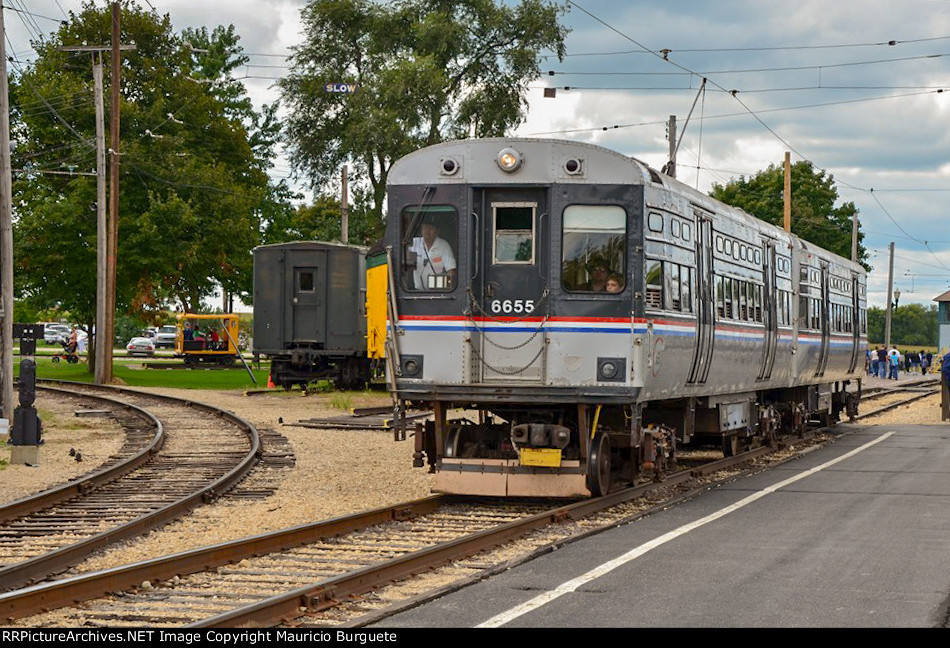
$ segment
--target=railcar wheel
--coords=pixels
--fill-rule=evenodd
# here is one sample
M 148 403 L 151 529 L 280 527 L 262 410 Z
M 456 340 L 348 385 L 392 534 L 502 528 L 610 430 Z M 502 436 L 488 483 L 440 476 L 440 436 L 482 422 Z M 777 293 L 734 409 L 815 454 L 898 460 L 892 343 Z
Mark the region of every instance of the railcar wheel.
M 611 452 L 609 438 L 605 433 L 599 433 L 594 438 L 589 455 L 587 481 L 589 489 L 593 495 L 599 497 L 607 494 L 610 488 L 611 468 Z
M 739 452 L 739 437 L 735 433 L 730 435 L 726 435 L 722 437 L 722 447 L 723 453 L 725 458 L 736 456 Z

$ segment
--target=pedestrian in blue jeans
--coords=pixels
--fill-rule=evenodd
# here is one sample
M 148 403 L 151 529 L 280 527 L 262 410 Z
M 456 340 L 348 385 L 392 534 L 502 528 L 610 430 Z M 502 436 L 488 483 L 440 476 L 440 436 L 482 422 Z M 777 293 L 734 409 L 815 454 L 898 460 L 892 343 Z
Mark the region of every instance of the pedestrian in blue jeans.
M 888 359 L 890 367 L 890 374 L 887 378 L 891 379 L 898 380 L 900 355 L 896 349 L 891 349 L 888 353 Z
M 887 354 L 884 347 L 878 347 L 877 351 L 878 361 L 878 378 L 885 379 L 888 365 L 888 359 Z

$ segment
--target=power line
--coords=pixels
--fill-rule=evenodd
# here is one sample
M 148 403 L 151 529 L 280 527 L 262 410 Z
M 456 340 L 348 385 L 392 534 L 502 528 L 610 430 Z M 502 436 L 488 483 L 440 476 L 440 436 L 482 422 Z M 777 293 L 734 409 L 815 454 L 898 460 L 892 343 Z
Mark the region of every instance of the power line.
M 950 36 L 914 39 L 896 40 L 856 43 L 813 45 L 774 46 L 717 48 L 671 48 L 662 50 L 670 53 L 710 53 L 783 51 L 833 49 L 892 46 L 950 39 Z M 649 53 L 641 50 L 626 50 L 622 51 L 575 53 L 566 53 L 564 57 L 607 56 L 613 56 L 629 54 L 645 54 Z
M 940 266 L 946 270 L 950 271 L 950 267 L 947 267 L 939 258 L 930 247 L 928 241 L 918 239 L 909 234 L 889 213 L 874 193 L 874 189 L 872 188 L 869 190 L 872 197 L 891 222 L 902 232 L 916 242 L 923 245 L 934 258 Z
M 641 72 L 620 72 L 556 71 L 552 70 L 548 71 L 548 76 L 563 75 L 608 76 L 665 75 L 681 76 L 687 74 L 694 74 L 698 76 L 706 76 L 714 74 L 738 74 L 776 72 L 819 70 L 835 68 L 872 65 L 928 59 L 935 59 L 950 56 L 948 53 L 942 53 L 877 60 L 802 66 L 788 66 L 765 68 L 743 69 L 735 69 L 661 73 Z M 669 62 L 668 58 L 664 53 L 663 60 Z
M 771 113 L 821 107 L 835 106 L 925 95 L 932 94 L 941 94 L 946 91 L 942 89 L 920 92 L 904 93 L 829 102 L 815 103 L 758 110 L 759 113 Z M 598 131 L 653 125 L 666 123 L 665 120 L 613 125 L 535 133 L 531 135 L 548 135 Z M 728 118 L 747 115 L 747 111 L 705 116 L 704 120 Z M 564 89 L 595 89 L 593 88 L 576 88 L 572 87 Z M 696 90 L 692 88 L 688 90 Z
M 55 18 L 41 14 L 29 11 L 25 9 L 19 9 L 12 6 L 6 5 L 2 8 L 8 9 L 22 15 L 27 15 L 34 18 L 41 18 L 56 22 L 61 24 L 65 22 L 61 19 Z M 14 3 L 18 0 L 13 0 Z

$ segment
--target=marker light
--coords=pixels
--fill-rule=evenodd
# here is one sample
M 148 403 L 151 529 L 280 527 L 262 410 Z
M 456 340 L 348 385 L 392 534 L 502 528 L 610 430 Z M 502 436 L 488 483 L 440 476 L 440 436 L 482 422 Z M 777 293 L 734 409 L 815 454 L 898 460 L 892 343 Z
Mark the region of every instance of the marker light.
M 456 160 L 452 158 L 444 158 L 441 163 L 441 170 L 440 172 L 442 175 L 449 176 L 455 175 L 459 171 L 460 166 Z
M 511 148 L 505 148 L 499 152 L 496 161 L 500 168 L 507 173 L 511 173 L 515 171 L 520 167 L 522 160 L 521 156 L 518 152 Z

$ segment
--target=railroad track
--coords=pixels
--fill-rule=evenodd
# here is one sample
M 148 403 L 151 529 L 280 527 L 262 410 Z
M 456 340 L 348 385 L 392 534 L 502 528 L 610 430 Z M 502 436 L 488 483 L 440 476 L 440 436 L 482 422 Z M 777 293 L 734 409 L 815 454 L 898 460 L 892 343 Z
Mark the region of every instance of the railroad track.
M 236 415 L 193 402 L 124 389 L 71 385 L 67 388 L 43 384 L 37 388 L 55 394 L 80 394 L 105 405 L 126 429 L 127 439 L 121 451 L 101 468 L 81 478 L 0 508 L 0 590 L 9 590 L 36 582 L 71 567 L 101 547 L 144 533 L 225 492 L 243 478 L 254 465 L 261 446 L 256 428 Z
M 870 401 L 890 401 L 859 417 L 859 419 L 875 415 L 926 397 L 935 393 L 939 393 L 940 385 L 939 378 L 934 377 L 912 382 L 896 384 L 892 387 L 867 390 L 862 393 L 862 405 Z
M 727 459 L 709 462 L 668 476 L 662 484 L 644 484 L 602 497 L 568 504 L 559 503 L 464 500 L 439 496 L 204 548 L 49 583 L 0 596 L 0 620 L 31 626 L 181 626 L 208 627 L 259 626 L 286 623 L 294 625 L 362 625 L 396 611 L 396 607 L 354 622 L 345 615 L 326 616 L 328 611 L 378 587 L 452 563 L 460 573 L 447 588 L 457 588 L 508 566 L 471 557 L 481 552 L 539 531 L 540 539 L 516 559 L 518 563 L 568 542 L 650 513 L 651 498 L 666 507 L 674 497 L 689 497 L 708 486 L 702 478 L 775 452 L 777 448 L 758 448 Z M 361 616 L 366 610 L 358 606 L 349 616 Z M 431 598 L 430 591 L 409 602 Z M 815 430 L 805 436 L 820 436 L 821 430 Z M 792 439 L 800 447 L 807 439 Z

